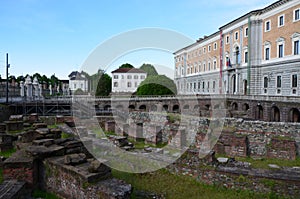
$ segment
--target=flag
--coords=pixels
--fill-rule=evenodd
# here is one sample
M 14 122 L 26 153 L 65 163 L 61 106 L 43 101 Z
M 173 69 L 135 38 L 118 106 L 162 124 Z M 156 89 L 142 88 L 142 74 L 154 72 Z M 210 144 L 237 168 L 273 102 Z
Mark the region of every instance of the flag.
M 230 58 L 228 57 L 226 57 L 226 66 L 228 67 L 232 67 L 230 60 Z

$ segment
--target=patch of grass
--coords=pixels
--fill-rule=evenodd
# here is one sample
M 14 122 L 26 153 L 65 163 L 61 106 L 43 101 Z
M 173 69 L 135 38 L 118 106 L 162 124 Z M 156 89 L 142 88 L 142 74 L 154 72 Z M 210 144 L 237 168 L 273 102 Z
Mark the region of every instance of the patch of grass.
M 34 190 L 33 195 L 34 198 L 38 198 L 49 199 L 60 199 L 59 197 L 54 194 L 50 193 L 40 190 Z
M 6 158 L 9 158 L 12 154 L 16 152 L 16 149 L 15 148 L 5 151 L 0 152 L 0 156 L 2 156 Z
M 59 127 L 56 125 L 48 125 L 46 126 L 50 129 L 54 129 Z
M 128 173 L 112 170 L 113 176 L 117 178 L 121 179 L 131 184 L 134 188 L 133 195 L 131 198 L 135 198 L 136 190 L 141 190 L 149 192 L 153 192 L 158 194 L 162 194 L 166 196 L 166 198 L 175 199 L 189 198 L 193 199 L 200 198 L 206 198 L 210 199 L 219 198 L 268 198 L 268 194 L 261 194 L 243 190 L 232 190 L 217 186 L 207 185 L 201 183 L 190 177 L 186 176 L 180 176 L 172 174 L 165 169 L 163 169 L 158 171 L 150 173 L 140 174 L 136 174 Z
M 63 132 L 62 131 L 61 138 L 70 138 L 75 136 L 72 134 L 67 133 Z
M 239 161 L 250 162 L 252 167 L 255 168 L 270 169 L 268 165 L 271 164 L 275 164 L 281 167 L 300 167 L 300 158 L 298 157 L 297 156 L 296 160 L 291 160 L 273 159 L 268 159 L 262 158 L 264 159 L 255 160 L 251 158 L 247 157 L 247 158 L 236 157 L 235 159 Z

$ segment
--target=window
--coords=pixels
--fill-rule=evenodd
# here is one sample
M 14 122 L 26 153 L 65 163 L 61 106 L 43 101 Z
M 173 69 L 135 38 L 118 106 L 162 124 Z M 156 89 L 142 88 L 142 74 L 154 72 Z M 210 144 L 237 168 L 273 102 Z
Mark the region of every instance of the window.
M 213 80 L 213 90 L 215 90 L 216 84 L 215 80 L 214 82 Z
M 245 62 L 246 63 L 248 63 L 248 52 L 246 51 L 244 55 L 245 57 L 244 56 Z
M 264 87 L 265 89 L 268 88 L 268 77 L 264 77 Z
M 299 55 L 299 40 L 295 41 L 294 42 L 294 55 Z
M 216 68 L 217 62 L 215 60 L 213 63 L 214 70 L 216 70 Z
M 214 43 L 214 50 L 217 50 L 217 43 Z
M 83 84 L 81 82 L 80 87 L 82 90 L 83 88 Z
M 206 70 L 206 64 L 204 62 L 203 67 L 203 72 L 207 71 Z
M 296 88 L 297 86 L 298 81 L 297 80 L 297 74 L 293 74 L 292 77 L 292 83 L 291 81 L 292 85 L 292 88 Z
M 226 44 L 229 44 L 229 36 L 226 36 Z
M 208 71 L 212 70 L 211 69 L 211 63 L 209 61 L 208 66 Z
M 209 44 L 208 48 L 208 52 L 211 52 L 211 46 Z
M 77 86 L 77 85 L 75 82 L 74 87 L 75 90 Z
M 114 87 L 118 87 L 118 82 L 114 82 Z
M 268 90 L 267 91 L 268 85 L 268 81 L 269 81 L 268 77 L 264 77 L 263 83 L 264 85 L 264 93 L 266 94 Z
M 278 45 L 278 57 L 281 58 L 283 57 L 283 44 L 279 44 L 281 45 Z
M 114 75 L 114 79 L 118 79 L 118 75 Z
M 138 75 L 134 75 L 134 79 L 138 79 Z
M 265 60 L 269 60 L 270 58 L 270 48 L 268 47 L 266 48 L 265 49 Z
M 202 83 L 198 82 L 198 90 L 200 90 L 201 84 Z
M 124 75 L 122 75 L 121 78 L 124 79 Z
M 277 76 L 277 88 L 281 88 L 281 76 Z
M 145 77 L 146 76 L 142 75 L 141 74 L 140 79 L 145 79 Z M 183 71 L 182 72 L 183 74 Z
M 278 27 L 280 27 L 284 26 L 284 15 L 282 15 L 278 17 Z
M 131 75 L 127 75 L 127 79 L 132 79 L 132 76 Z
M 132 87 L 131 86 L 131 82 L 128 82 L 127 85 L 128 88 Z
M 300 9 L 296 9 L 294 12 L 294 21 L 296 21 L 300 20 Z
M 238 32 L 235 32 L 235 40 L 238 40 Z
M 206 48 L 204 46 L 203 51 L 204 55 L 206 52 Z
M 266 21 L 265 24 L 265 32 L 267 32 L 271 30 L 271 21 L 269 20 L 270 21 Z
M 245 37 L 248 37 L 248 28 L 249 27 L 245 28 Z

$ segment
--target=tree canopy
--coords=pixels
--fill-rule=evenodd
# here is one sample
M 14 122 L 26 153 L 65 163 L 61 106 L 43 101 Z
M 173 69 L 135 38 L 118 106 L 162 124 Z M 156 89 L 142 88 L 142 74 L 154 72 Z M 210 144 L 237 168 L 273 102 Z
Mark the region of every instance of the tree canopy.
M 104 74 L 102 73 L 98 79 L 98 82 L 96 91 L 95 95 L 98 96 L 107 96 L 111 93 L 112 87 L 111 89 L 112 84 L 112 80 L 110 76 L 108 74 L 104 73 Z
M 122 64 L 119 68 L 134 68 L 134 66 L 128 63 L 124 63 L 126 64 Z
M 175 84 L 174 81 L 164 75 L 154 75 L 152 76 L 148 76 L 140 85 L 137 90 L 136 94 L 140 96 L 143 95 L 176 95 L 177 93 L 177 89 Z
M 149 64 L 145 64 L 145 63 L 139 68 L 142 70 L 146 72 L 147 72 L 147 76 L 159 75 L 158 74 L 158 73 L 153 65 Z

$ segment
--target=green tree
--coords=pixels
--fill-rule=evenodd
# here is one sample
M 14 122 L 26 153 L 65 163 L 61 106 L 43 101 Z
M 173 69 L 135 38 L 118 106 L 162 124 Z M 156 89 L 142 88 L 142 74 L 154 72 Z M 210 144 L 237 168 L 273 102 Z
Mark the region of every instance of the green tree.
M 145 63 L 139 68 L 142 70 L 146 72 L 147 72 L 147 76 L 159 75 L 158 74 L 158 73 L 153 65 L 149 64 L 145 64 Z
M 17 77 L 16 81 L 19 83 L 22 81 L 25 82 L 25 77 L 22 75 L 21 75 Z
M 107 96 L 111 93 L 112 87 L 111 89 L 112 83 L 112 79 L 108 74 L 104 73 L 105 74 L 102 74 L 98 80 L 97 88 L 96 91 L 95 95 L 98 96 Z
M 40 84 L 42 81 L 42 76 L 38 73 L 34 73 L 36 74 L 33 74 L 32 78 L 34 79 L 36 76 L 38 81 Z
M 177 93 L 177 89 L 175 84 L 174 81 L 164 75 L 156 75 L 154 76 L 148 76 L 140 85 L 137 90 L 136 94 L 140 96 L 143 95 L 176 95 Z
M 126 64 L 122 64 L 119 68 L 134 68 L 134 66 L 128 63 L 124 63 Z

